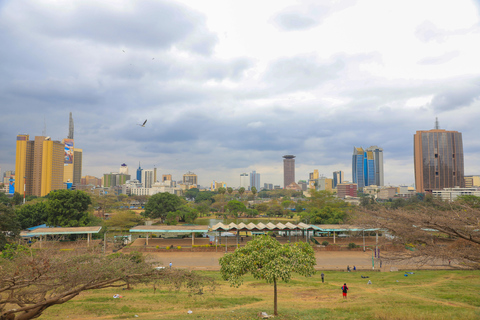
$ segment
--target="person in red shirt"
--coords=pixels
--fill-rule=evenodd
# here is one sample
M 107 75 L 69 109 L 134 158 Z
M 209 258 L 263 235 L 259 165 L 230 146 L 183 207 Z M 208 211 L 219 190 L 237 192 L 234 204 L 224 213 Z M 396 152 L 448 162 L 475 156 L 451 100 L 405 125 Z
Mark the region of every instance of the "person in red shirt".
M 347 294 L 348 288 L 345 282 L 344 284 L 341 288 L 343 293 L 343 298 L 346 299 L 347 299 Z

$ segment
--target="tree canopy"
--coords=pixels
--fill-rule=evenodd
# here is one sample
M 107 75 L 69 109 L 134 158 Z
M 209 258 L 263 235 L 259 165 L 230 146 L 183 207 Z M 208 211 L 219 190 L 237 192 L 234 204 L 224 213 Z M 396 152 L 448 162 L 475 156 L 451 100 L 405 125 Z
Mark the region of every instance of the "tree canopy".
M 12 207 L 4 204 L 0 203 L 0 250 L 2 250 L 7 243 L 12 241 L 19 235 L 20 231 L 20 225 L 16 217 L 15 212 Z
M 145 216 L 151 218 L 159 218 L 165 220 L 169 212 L 175 212 L 182 204 L 182 200 L 176 195 L 165 192 L 166 193 L 158 193 L 151 196 L 145 206 Z
M 46 224 L 48 219 L 48 212 L 47 201 L 39 202 L 30 204 L 28 203 L 16 208 L 17 218 L 20 224 L 22 229 L 24 229 L 44 224 Z
M 55 227 L 74 227 L 87 226 L 92 220 L 88 213 L 88 209 L 91 202 L 91 198 L 86 192 L 77 190 L 57 190 L 49 193 L 47 205 L 47 210 L 48 214 L 47 219 L 47 225 Z
M 304 276 L 310 276 L 314 274 L 316 262 L 313 249 L 308 243 L 300 242 L 292 244 L 288 243 L 283 245 L 271 237 L 265 235 L 261 236 L 257 236 L 252 240 L 247 243 L 245 247 L 239 248 L 232 253 L 225 254 L 219 261 L 221 268 L 220 269 L 223 279 L 228 281 L 231 286 L 238 287 L 243 283 L 243 276 L 250 272 L 255 279 L 262 279 L 269 283 L 274 283 L 274 314 L 277 315 L 277 281 L 281 281 L 288 282 L 294 272 Z

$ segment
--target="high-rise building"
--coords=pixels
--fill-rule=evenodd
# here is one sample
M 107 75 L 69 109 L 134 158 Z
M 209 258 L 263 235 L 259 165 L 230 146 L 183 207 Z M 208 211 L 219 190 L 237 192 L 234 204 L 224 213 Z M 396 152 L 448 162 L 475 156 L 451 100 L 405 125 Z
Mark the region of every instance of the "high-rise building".
M 162 177 L 162 182 L 168 181 L 172 181 L 172 175 L 170 174 L 163 174 Z
M 347 196 L 352 197 L 357 197 L 357 184 L 353 183 L 349 183 L 345 182 L 337 185 L 337 197 L 343 199 Z
M 284 160 L 283 159 L 284 165 L 284 189 L 292 183 L 295 183 L 295 156 L 293 155 L 287 155 L 283 156 Z
M 438 129 L 438 121 L 435 129 L 424 131 L 417 131 L 414 135 L 414 158 L 415 180 L 416 191 L 419 193 L 430 192 L 434 190 L 440 190 L 444 188 L 465 187 L 464 172 L 464 160 L 462 134 L 456 131 L 447 131 L 442 129 Z
M 319 173 L 317 169 L 315 169 L 314 172 L 310 173 L 309 176 L 309 180 L 314 180 L 319 178 Z
M 352 182 L 357 184 L 358 190 L 362 190 L 364 186 L 374 185 L 383 186 L 383 149 L 376 146 L 372 146 L 366 149 L 354 147 L 352 159 Z
M 83 151 L 82 149 L 76 148 L 74 150 L 73 177 L 73 183 L 75 186 L 81 184 L 82 171 Z
M 23 134 L 17 135 L 16 158 L 16 164 L 15 169 L 16 173 L 15 192 L 22 194 L 42 197 L 54 190 L 64 189 L 63 177 L 64 171 L 64 153 L 65 145 L 58 141 L 52 141 L 50 137 L 38 136 L 32 141 L 29 140 L 29 135 Z
M 332 187 L 335 188 L 338 184 L 343 183 L 344 179 L 344 172 L 342 171 L 334 171 L 333 174 L 333 178 Z
M 140 165 L 140 161 L 139 163 L 139 166 L 136 172 L 136 179 L 140 182 L 142 182 L 142 170 L 143 170 Z
M 480 176 L 478 175 L 470 175 L 464 177 L 465 183 L 465 188 L 480 187 Z
M 188 185 L 192 185 L 196 186 L 197 184 L 197 176 L 195 173 L 191 172 L 187 172 L 187 173 L 183 175 L 183 184 Z
M 269 190 L 273 190 L 273 184 L 269 183 L 264 183 L 264 189 Z
M 119 173 L 126 174 L 128 174 L 128 168 L 127 164 L 123 163 L 122 163 L 119 170 Z
M 103 185 L 104 187 L 108 188 L 118 186 L 125 184 L 127 180 L 130 180 L 130 175 L 123 174 L 117 173 L 111 173 L 107 174 L 104 174 Z
M 143 170 L 142 173 L 142 183 L 144 186 L 144 188 L 151 188 L 154 182 L 154 171 L 152 170 Z
M 248 190 L 249 184 L 249 175 L 247 173 L 244 173 L 240 174 L 240 187 L 242 187 Z
M 260 175 L 258 172 L 257 174 L 255 170 L 250 173 L 250 183 L 249 190 L 252 190 L 253 187 L 255 187 L 257 191 L 260 191 Z

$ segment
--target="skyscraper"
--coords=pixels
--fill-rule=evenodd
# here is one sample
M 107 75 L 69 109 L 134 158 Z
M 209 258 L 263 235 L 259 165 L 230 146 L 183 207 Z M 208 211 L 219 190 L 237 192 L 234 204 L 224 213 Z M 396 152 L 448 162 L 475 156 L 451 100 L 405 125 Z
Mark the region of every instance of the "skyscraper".
M 16 170 L 15 192 L 28 195 L 34 195 L 42 197 L 54 190 L 64 189 L 63 177 L 64 171 L 64 151 L 65 145 L 58 141 L 52 141 L 50 137 L 38 136 L 32 141 L 29 140 L 29 135 L 25 134 L 21 134 L 17 136 L 16 156 L 15 172 Z
M 243 173 L 241 174 L 240 175 L 240 187 L 242 187 L 246 189 L 247 190 L 249 186 L 249 177 L 247 173 Z
M 143 170 L 140 165 L 140 161 L 139 163 L 139 166 L 136 172 L 136 179 L 140 182 L 142 182 L 142 170 Z
M 440 190 L 444 188 L 460 187 L 464 187 L 465 183 L 464 178 L 464 162 L 462 133 L 455 131 L 447 131 L 442 129 L 438 129 L 438 122 L 436 128 L 428 131 L 417 131 L 414 135 L 414 162 L 416 191 L 420 193 L 429 192 L 433 190 Z
M 123 163 L 124 164 L 121 164 L 119 171 L 119 173 L 126 174 L 128 174 L 128 168 L 127 164 Z
M 183 175 L 183 183 L 186 185 L 196 186 L 197 184 L 197 175 L 194 173 L 190 171 Z
M 250 174 L 250 186 L 249 190 L 252 190 L 252 187 L 255 187 L 257 191 L 260 191 L 260 174 L 255 171 L 252 171 Z
M 144 186 L 144 188 L 151 188 L 154 182 L 154 170 L 143 170 L 142 173 L 142 182 Z
M 372 146 L 364 150 L 362 147 L 354 148 L 352 159 L 352 182 L 357 184 L 358 190 L 362 190 L 364 186 L 374 185 L 383 186 L 383 149 L 376 146 Z
M 290 184 L 295 182 L 295 156 L 293 155 L 287 155 L 283 156 L 284 160 L 283 159 L 284 165 L 284 188 L 286 188 Z
M 338 186 L 336 185 L 343 183 L 344 179 L 344 172 L 342 171 L 334 171 L 333 174 L 333 180 L 332 187 L 335 188 Z

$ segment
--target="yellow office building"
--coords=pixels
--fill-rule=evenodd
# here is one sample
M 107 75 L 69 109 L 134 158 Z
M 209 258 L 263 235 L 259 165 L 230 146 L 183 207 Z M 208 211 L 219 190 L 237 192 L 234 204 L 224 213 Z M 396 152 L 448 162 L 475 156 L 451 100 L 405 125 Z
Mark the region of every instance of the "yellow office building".
M 58 141 L 53 141 L 48 137 L 38 136 L 32 141 L 29 140 L 29 135 L 17 135 L 16 165 L 16 172 L 15 191 L 23 195 L 33 195 L 41 197 L 46 195 L 52 191 L 66 188 L 63 182 L 64 168 L 64 144 Z

